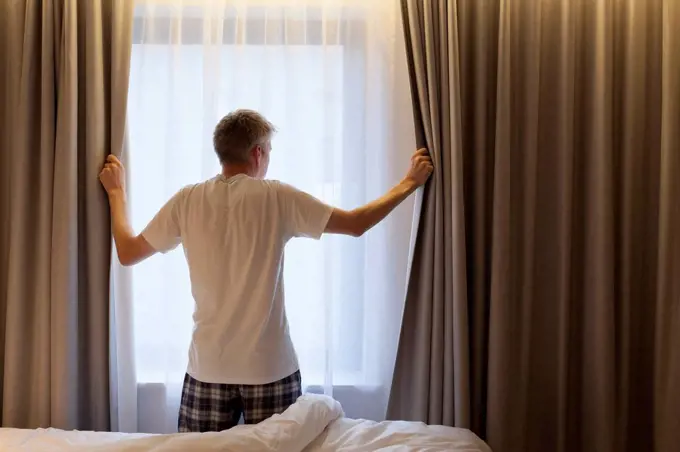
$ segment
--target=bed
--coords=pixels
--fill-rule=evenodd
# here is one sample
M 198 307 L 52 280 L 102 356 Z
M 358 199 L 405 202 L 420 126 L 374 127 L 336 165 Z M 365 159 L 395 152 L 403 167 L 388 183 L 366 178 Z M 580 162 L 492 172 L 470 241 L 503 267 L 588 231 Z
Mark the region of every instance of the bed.
M 467 430 L 441 426 L 430 426 L 420 423 L 395 421 L 377 422 L 345 418 L 339 403 L 331 398 L 320 395 L 307 394 L 303 396 L 285 412 L 256 425 L 240 425 L 225 432 L 171 434 L 167 435 L 72 431 L 53 429 L 0 429 L 0 451 L 89 451 L 93 452 L 114 451 L 138 452 L 145 451 L 169 452 L 174 451 L 263 451 L 308 452 L 353 451 L 446 451 L 491 452 L 490 448 L 474 434 Z

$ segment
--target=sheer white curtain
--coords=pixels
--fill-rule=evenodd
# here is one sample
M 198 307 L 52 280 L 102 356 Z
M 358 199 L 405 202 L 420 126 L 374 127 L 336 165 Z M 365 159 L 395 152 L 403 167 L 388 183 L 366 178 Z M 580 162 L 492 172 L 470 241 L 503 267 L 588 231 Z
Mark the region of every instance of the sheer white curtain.
M 139 232 L 168 198 L 182 186 L 214 176 L 220 170 L 211 142 L 213 127 L 224 114 L 236 108 L 253 108 L 265 114 L 280 130 L 274 138 L 269 177 L 286 181 L 332 204 L 350 209 L 377 197 L 403 176 L 415 144 L 404 48 L 397 0 L 364 1 L 346 0 L 138 1 L 134 25 L 128 113 L 130 212 L 134 229 Z M 287 247 L 285 263 L 286 307 L 306 390 L 330 394 L 340 401 L 350 417 L 384 418 L 403 306 L 413 206 L 412 199 L 362 239 L 327 237 L 320 242 L 296 239 Z M 114 428 L 125 431 L 174 432 L 192 325 L 193 302 L 182 248 L 164 256 L 156 256 L 131 270 L 113 267 L 114 312 L 112 325 Z

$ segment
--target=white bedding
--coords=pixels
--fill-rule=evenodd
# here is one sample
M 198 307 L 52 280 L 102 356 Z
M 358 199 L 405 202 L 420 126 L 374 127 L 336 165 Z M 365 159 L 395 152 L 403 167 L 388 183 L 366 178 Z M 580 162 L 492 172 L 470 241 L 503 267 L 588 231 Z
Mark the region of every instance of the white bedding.
M 21 429 L 0 429 L 0 452 L 27 451 L 73 452 L 78 451 L 106 452 L 111 451 L 140 452 L 145 451 L 163 452 L 180 451 L 274 451 L 297 452 L 364 451 L 443 451 L 490 452 L 490 448 L 475 435 L 467 430 L 408 422 L 375 422 L 345 418 L 339 402 L 325 396 L 308 394 L 303 396 L 282 415 L 275 416 L 257 425 L 241 425 L 224 432 L 159 435 L 66 431 L 54 429 L 25 430 Z

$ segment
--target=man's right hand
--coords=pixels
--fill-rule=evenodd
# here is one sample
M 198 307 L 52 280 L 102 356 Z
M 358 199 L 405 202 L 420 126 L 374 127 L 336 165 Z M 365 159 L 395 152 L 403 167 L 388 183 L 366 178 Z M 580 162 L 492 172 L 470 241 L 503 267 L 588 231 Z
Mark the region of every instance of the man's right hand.
M 420 149 L 412 156 L 410 170 L 401 183 L 394 187 L 382 197 L 359 208 L 349 211 L 334 209 L 327 224 L 325 232 L 330 233 L 336 233 L 355 236 L 361 236 L 376 224 L 381 221 L 397 206 L 419 187 L 425 183 L 433 172 L 433 165 L 427 149 Z
M 421 148 L 411 157 L 411 166 L 406 176 L 405 180 L 413 184 L 417 187 L 422 186 L 430 177 L 434 169 L 431 158 L 427 149 Z

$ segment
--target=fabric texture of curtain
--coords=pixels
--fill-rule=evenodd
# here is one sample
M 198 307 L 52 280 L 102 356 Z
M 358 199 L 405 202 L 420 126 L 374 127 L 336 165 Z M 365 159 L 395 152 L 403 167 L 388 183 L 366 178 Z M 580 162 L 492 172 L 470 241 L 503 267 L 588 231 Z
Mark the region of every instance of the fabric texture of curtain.
M 469 427 L 486 438 L 495 451 L 600 451 L 675 450 L 680 442 L 680 391 L 676 383 L 680 376 L 680 284 L 680 52 L 680 7 L 676 1 L 504 1 L 486 2 L 402 0 L 419 145 L 427 145 L 436 163 L 435 178 L 427 190 L 412 265 L 388 417 Z
M 132 226 L 139 232 L 159 209 L 180 187 L 214 177 L 221 171 L 212 146 L 212 131 L 223 115 L 239 107 L 262 111 L 277 127 L 268 177 L 285 181 L 328 202 L 349 209 L 380 196 L 405 174 L 415 143 L 405 50 L 398 1 L 314 0 L 222 1 L 138 0 L 134 16 L 129 98 L 129 194 Z M 289 329 L 299 356 L 305 391 L 328 393 L 341 402 L 348 415 L 384 420 L 402 313 L 413 210 L 413 198 L 363 238 L 327 237 L 320 242 L 294 239 L 286 249 L 284 277 Z M 186 368 L 194 305 L 182 247 L 166 255 L 157 256 L 133 268 L 130 276 L 114 267 L 115 323 L 113 330 L 118 367 L 116 428 L 125 431 L 176 432 L 182 382 Z
M 124 138 L 132 11 L 132 3 L 126 0 L 44 1 L 14 0 L 0 4 L 2 57 L 1 75 L 3 99 L 0 127 L 2 142 L 0 269 L 0 342 L 1 422 L 4 427 L 48 427 L 107 430 L 110 426 L 109 397 L 109 293 L 110 235 L 107 202 L 97 177 L 107 153 L 120 153 Z

